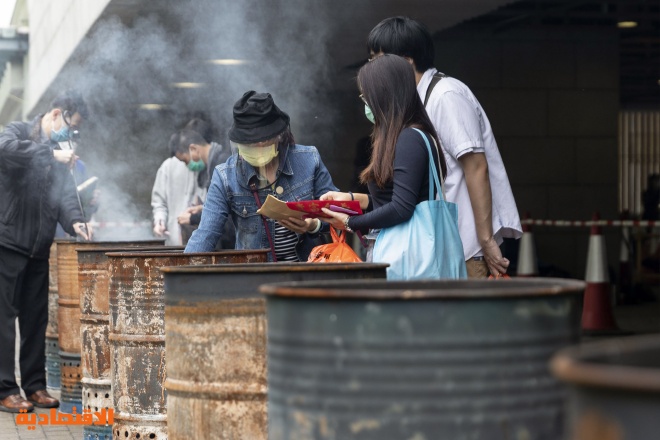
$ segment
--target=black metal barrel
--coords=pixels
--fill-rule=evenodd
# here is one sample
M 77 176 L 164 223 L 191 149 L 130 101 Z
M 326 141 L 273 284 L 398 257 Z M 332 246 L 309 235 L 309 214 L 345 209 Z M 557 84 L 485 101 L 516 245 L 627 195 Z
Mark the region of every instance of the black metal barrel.
M 554 351 L 577 342 L 580 332 L 581 296 L 586 283 L 579 281 L 531 278 L 523 280 L 489 281 L 417 281 L 413 282 L 353 281 L 305 282 L 262 286 L 261 291 L 267 293 L 269 389 L 269 440 L 290 439 L 418 439 L 559 440 L 562 434 L 564 391 L 548 371 L 547 364 Z
M 157 252 L 124 252 L 107 254 L 110 277 L 109 297 L 110 315 L 110 325 L 109 340 L 110 344 L 112 393 L 114 412 L 113 439 L 137 438 L 161 440 L 167 438 L 167 398 L 163 385 L 166 375 L 165 352 L 165 301 L 161 268 L 171 266 L 236 263 L 258 263 L 267 261 L 268 249 L 258 250 L 231 250 L 209 253 Z
M 660 438 L 660 345 L 660 334 L 655 334 L 600 341 L 582 345 L 563 350 L 554 357 L 551 363 L 553 373 L 569 386 L 569 399 L 567 423 L 567 439 L 576 440 L 655 440 Z
M 165 312 L 167 380 L 168 434 L 170 440 L 251 439 L 267 439 L 267 412 L 266 407 L 267 381 L 265 299 L 258 291 L 260 284 L 286 281 L 385 278 L 387 264 L 354 264 L 266 263 L 216 266 L 178 267 L 163 268 L 165 287 Z

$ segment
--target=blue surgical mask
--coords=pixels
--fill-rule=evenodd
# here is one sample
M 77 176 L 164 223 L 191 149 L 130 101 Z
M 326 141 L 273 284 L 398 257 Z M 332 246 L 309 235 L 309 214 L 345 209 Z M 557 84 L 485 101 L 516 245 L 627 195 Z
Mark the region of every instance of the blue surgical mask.
M 69 140 L 70 139 L 70 135 L 69 128 L 66 124 L 63 124 L 63 125 L 60 129 L 56 131 L 51 129 L 51 132 L 50 139 L 55 142 L 65 142 Z
M 203 161 L 202 160 L 196 161 L 190 160 L 187 165 L 188 169 L 191 171 L 195 172 L 199 172 L 205 169 L 205 165 Z
M 366 103 L 365 106 L 365 110 L 364 110 L 366 118 L 373 124 L 375 123 L 375 120 L 371 109 Z

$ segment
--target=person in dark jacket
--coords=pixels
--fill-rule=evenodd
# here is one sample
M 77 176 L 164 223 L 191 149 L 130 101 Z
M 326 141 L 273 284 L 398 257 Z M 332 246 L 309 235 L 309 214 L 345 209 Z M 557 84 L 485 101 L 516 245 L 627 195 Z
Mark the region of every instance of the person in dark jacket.
M 70 171 L 77 158 L 73 150 L 62 150 L 58 142 L 67 142 L 88 115 L 87 108 L 80 94 L 70 91 L 61 95 L 54 100 L 49 111 L 30 122 L 11 122 L 0 135 L 0 411 L 12 412 L 31 411 L 34 407 L 51 408 L 59 406 L 59 401 L 49 395 L 46 389 L 45 366 L 45 332 L 47 324 L 49 253 L 58 221 L 67 233 L 89 240 L 92 234 L 91 227 L 86 224 L 78 202 L 75 185 Z M 20 358 L 21 386 L 28 400 L 22 397 L 14 375 L 15 343 L 15 321 L 17 317 L 21 339 Z

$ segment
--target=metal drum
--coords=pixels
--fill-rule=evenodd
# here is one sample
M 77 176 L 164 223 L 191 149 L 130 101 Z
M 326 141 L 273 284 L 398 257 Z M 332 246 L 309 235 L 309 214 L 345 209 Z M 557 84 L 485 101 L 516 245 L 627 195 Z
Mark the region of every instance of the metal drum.
M 61 351 L 72 354 L 80 353 L 81 348 L 80 341 L 80 326 L 79 322 L 80 318 L 78 282 L 78 267 L 76 251 L 76 246 L 83 244 L 69 239 L 56 240 L 57 246 L 57 266 L 58 304 L 58 338 Z
M 555 440 L 562 439 L 564 392 L 548 371 L 547 362 L 555 351 L 578 340 L 580 333 L 581 301 L 585 283 L 580 281 L 529 278 L 503 281 L 472 280 L 389 282 L 377 280 L 306 282 L 262 286 L 261 291 L 267 294 L 269 389 L 269 440 L 290 439 L 422 439 Z
M 170 266 L 228 263 L 257 263 L 267 261 L 268 249 L 260 250 L 225 251 L 210 253 L 186 254 L 179 252 L 160 253 L 156 252 L 134 252 L 108 253 L 110 280 L 109 300 L 110 304 L 110 330 L 112 394 L 114 410 L 113 438 L 118 439 L 167 439 L 166 412 L 166 393 L 163 387 L 166 372 L 165 357 L 164 298 L 163 279 L 160 268 Z
M 62 397 L 59 410 L 65 413 L 71 413 L 75 406 L 79 411 L 82 407 L 82 386 L 80 381 L 82 376 L 81 365 L 81 327 L 80 294 L 78 279 L 78 258 L 75 250 L 102 246 L 127 247 L 154 246 L 164 244 L 164 239 L 123 242 L 119 241 L 103 242 L 79 242 L 69 239 L 57 240 L 57 245 L 58 316 L 58 337 L 60 348 L 60 360 Z
M 90 247 L 76 247 L 78 262 L 78 280 L 80 293 L 81 333 L 82 404 L 84 409 L 96 412 L 103 408 L 108 409 L 112 408 L 110 368 L 110 350 L 108 338 L 109 326 L 109 281 L 107 252 L 113 252 L 129 250 L 136 245 L 119 247 L 114 242 L 112 246 Z M 112 426 L 83 426 L 83 440 L 108 440 L 112 438 Z M 154 243 L 160 246 L 153 246 L 149 243 L 139 246 L 140 251 L 157 250 L 182 251 L 184 247 L 165 247 L 160 240 Z
M 58 321 L 57 317 L 58 311 L 57 262 L 57 243 L 53 242 L 50 249 L 49 260 L 49 277 L 48 300 L 48 322 L 46 332 L 46 371 L 47 387 L 51 390 L 60 390 L 61 377 L 58 335 Z
M 551 368 L 555 375 L 569 386 L 569 399 L 567 423 L 567 439 L 576 440 L 655 440 L 659 438 L 660 392 L 660 335 L 656 334 L 615 339 L 582 345 L 561 351 L 552 359 Z
M 80 324 L 79 295 L 77 283 L 77 258 L 75 250 L 76 241 L 71 239 L 56 239 L 57 253 L 57 287 L 58 293 L 57 308 L 58 333 L 60 372 L 60 380 L 61 394 L 59 411 L 71 414 L 73 407 L 82 408 L 82 397 L 80 361 Z
M 352 264 L 266 263 L 216 266 L 178 267 L 164 268 L 165 296 L 165 328 L 167 378 L 165 382 L 168 411 L 168 435 L 170 440 L 207 439 L 267 439 L 267 379 L 265 298 L 257 292 L 260 284 L 276 282 L 310 280 L 386 278 L 386 264 Z

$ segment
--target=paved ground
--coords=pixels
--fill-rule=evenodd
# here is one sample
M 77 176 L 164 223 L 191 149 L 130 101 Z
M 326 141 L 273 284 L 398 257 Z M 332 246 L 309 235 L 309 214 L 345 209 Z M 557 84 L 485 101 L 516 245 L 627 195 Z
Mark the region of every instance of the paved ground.
M 35 430 L 28 430 L 26 426 L 18 426 L 15 422 L 15 414 L 0 412 L 0 440 L 82 440 L 82 426 L 37 426 Z M 631 305 L 622 305 L 615 307 L 614 311 L 618 325 L 623 330 L 632 334 L 651 333 L 660 333 L 660 301 Z M 611 335 L 584 338 L 585 340 L 602 339 Z M 48 413 L 50 410 L 37 409 L 37 413 Z M 59 397 L 59 392 L 53 392 L 54 397 Z
M 35 430 L 28 430 L 27 426 L 21 425 L 16 425 L 15 420 L 16 414 L 12 414 L 4 412 L 0 412 L 0 440 L 39 440 L 43 439 L 54 440 L 82 440 L 82 434 L 83 430 L 82 426 L 68 425 L 45 425 L 37 426 Z M 41 413 L 48 414 L 50 410 L 36 408 L 37 414 Z M 52 395 L 59 398 L 59 392 L 51 392 Z

